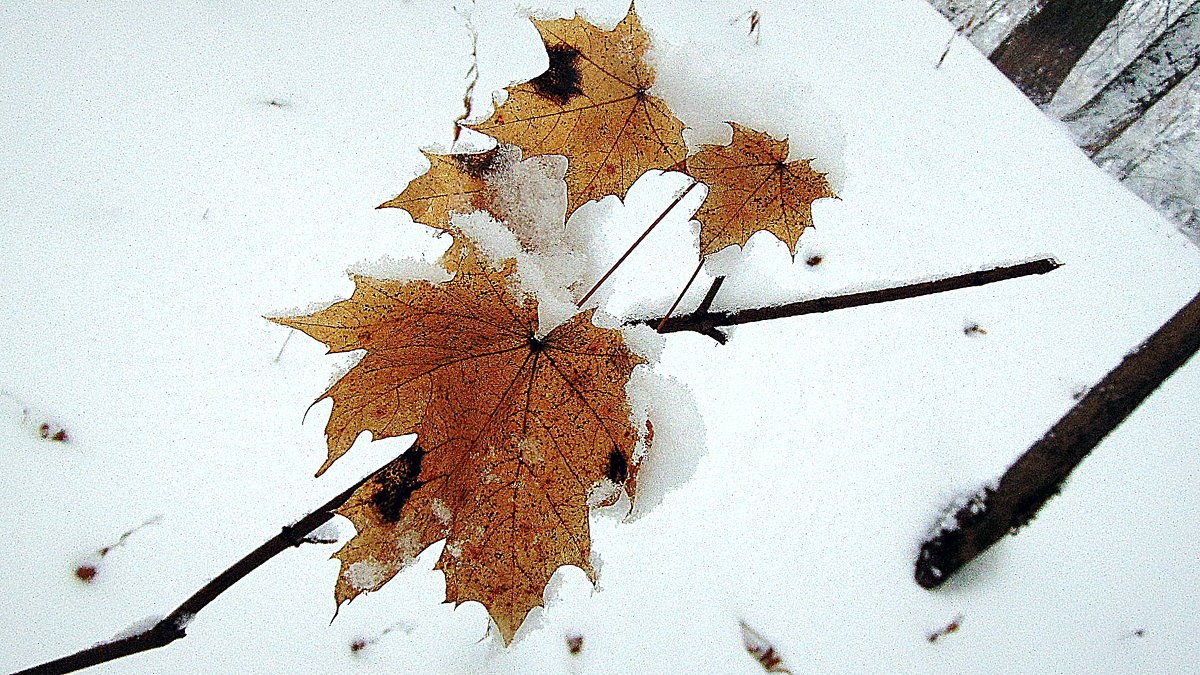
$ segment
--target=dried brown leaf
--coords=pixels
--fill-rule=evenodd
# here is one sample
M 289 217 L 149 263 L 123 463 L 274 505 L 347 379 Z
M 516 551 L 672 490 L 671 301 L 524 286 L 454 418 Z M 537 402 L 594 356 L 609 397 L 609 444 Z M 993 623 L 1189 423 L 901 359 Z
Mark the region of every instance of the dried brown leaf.
M 687 172 L 709 186 L 709 194 L 695 217 L 701 223 L 700 250 L 702 258 L 731 245 L 744 246 L 755 232 L 766 230 L 787 244 L 794 258 L 799 237 L 812 223 L 812 202 L 819 198 L 836 197 L 824 175 L 812 170 L 809 159 L 787 162 L 789 148 L 787 139 L 777 141 L 768 135 L 731 122 L 733 137 L 729 145 L 705 145 L 695 154 L 687 158 Z
M 407 210 L 415 221 L 453 234 L 458 231 L 449 223 L 452 215 L 470 213 L 480 210 L 494 212 L 494 191 L 485 180 L 497 161 L 498 148 L 483 153 L 442 155 L 422 152 L 431 164 L 430 169 L 413 180 L 397 197 L 382 204 L 378 208 L 399 208 Z
M 682 137 L 683 126 L 664 101 L 647 93 L 655 81 L 653 68 L 643 60 L 650 42 L 632 5 L 626 17 L 611 31 L 605 31 L 578 17 L 567 20 L 533 20 L 546 46 L 550 66 L 545 73 L 524 84 L 508 88 L 509 98 L 488 121 L 470 126 L 503 142 L 520 146 L 527 155 L 555 154 L 567 156 L 568 215 L 585 202 L 611 194 L 623 197 L 630 186 L 648 169 L 675 167 L 684 159 L 687 149 Z
M 460 248 L 453 279 L 445 283 L 380 281 L 356 276 L 353 297 L 307 316 L 276 320 L 327 344 L 332 352 L 366 349 L 364 359 L 321 397 L 334 400 L 327 430 L 329 457 L 321 471 L 347 451 L 361 432 L 369 431 L 374 439 L 416 433 L 418 445 L 399 457 L 388 470 L 361 488 L 339 512 L 352 520 L 359 533 L 335 555 L 343 562 L 335 595 L 339 604 L 383 585 L 425 548 L 444 538 L 447 543 L 436 567 L 446 574 L 447 602 L 479 601 L 487 607 L 507 644 L 532 608 L 541 605 L 544 586 L 561 565 L 577 565 L 590 576 L 589 492 L 615 475 L 629 480 L 636 469 L 631 457 L 637 440 L 625 394 L 625 383 L 641 359 L 629 352 L 619 331 L 595 327 L 586 311 L 540 336 L 535 300 L 518 300 L 508 288 L 513 262 L 495 270 L 468 244 Z

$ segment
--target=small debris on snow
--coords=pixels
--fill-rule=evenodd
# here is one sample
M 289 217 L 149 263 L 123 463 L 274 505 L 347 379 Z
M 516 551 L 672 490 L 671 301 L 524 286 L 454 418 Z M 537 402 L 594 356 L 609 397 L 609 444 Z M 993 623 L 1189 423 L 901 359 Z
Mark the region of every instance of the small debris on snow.
M 982 335 L 986 335 L 987 331 L 981 327 L 978 323 L 972 322 L 968 322 L 964 325 L 963 332 L 964 334 L 972 337 Z
M 574 634 L 566 637 L 565 639 L 568 651 L 571 655 L 577 655 L 581 653 L 584 639 L 582 635 Z
M 91 583 L 95 578 L 98 573 L 98 569 L 97 565 L 86 563 L 81 563 L 76 569 L 74 573 L 77 579 L 78 579 L 84 583 Z
M 939 630 L 929 633 L 927 637 L 928 642 L 934 643 L 943 637 L 960 629 L 963 618 L 962 615 L 957 615 L 944 627 Z
M 99 574 L 104 558 L 117 548 L 122 547 L 133 534 L 145 527 L 157 523 L 161 518 L 160 514 L 123 533 L 114 543 L 98 549 L 86 559 L 78 564 L 74 571 L 74 577 L 85 584 L 91 584 Z
M 360 636 L 355 638 L 350 642 L 349 649 L 352 655 L 357 657 L 362 655 L 363 650 L 379 642 L 383 637 L 392 632 L 398 630 L 408 633 L 412 631 L 412 626 L 403 622 L 399 622 L 384 629 L 374 636 Z
M 45 440 L 60 442 L 67 442 L 69 439 L 66 430 L 60 427 L 53 427 L 48 423 L 43 422 L 38 428 L 39 437 Z
M 783 673 L 792 673 L 783 663 L 781 657 L 773 645 L 743 621 L 740 622 L 745 647 L 748 653 L 752 655 L 763 667 L 766 672 Z
M 5 391 L 0 391 L 0 398 L 7 399 L 7 403 L 3 412 L 4 416 L 12 419 L 15 424 L 32 430 L 37 437 L 42 440 L 64 443 L 68 443 L 71 439 L 69 434 L 63 425 L 53 420 L 50 416 L 27 405 L 15 396 Z

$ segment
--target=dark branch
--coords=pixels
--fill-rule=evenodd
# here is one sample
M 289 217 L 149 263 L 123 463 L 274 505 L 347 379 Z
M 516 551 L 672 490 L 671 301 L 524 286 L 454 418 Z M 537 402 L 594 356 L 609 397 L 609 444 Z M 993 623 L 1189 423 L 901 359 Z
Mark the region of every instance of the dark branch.
M 856 293 L 814 299 L 770 307 L 746 309 L 729 312 L 697 311 L 688 316 L 670 317 L 658 331 L 663 333 L 686 331 L 699 332 L 723 343 L 716 335 L 724 336 L 716 328 L 721 327 L 804 315 L 916 297 L 987 284 L 1034 274 L 1044 274 L 1060 267 L 1060 263 L 1051 257 L 1010 266 L 999 267 L 931 281 Z M 663 321 L 661 317 L 635 320 L 653 326 Z M 707 311 L 707 305 L 702 303 L 701 307 Z M 719 288 L 719 284 L 715 281 L 714 288 Z M 716 295 L 711 288 L 710 294 Z
M 365 477 L 319 508 L 295 523 L 282 528 L 281 532 L 244 557 L 201 588 L 168 616 L 146 630 L 138 634 L 99 644 L 71 655 L 17 672 L 12 675 L 56 675 L 72 672 L 134 654 L 165 646 L 185 636 L 187 623 L 200 611 L 235 583 L 283 551 L 307 542 L 307 535 L 333 518 L 335 510 L 341 506 L 361 487 L 391 464 L 391 462 Z
M 693 314 L 692 318 L 699 314 L 707 313 L 727 276 L 718 276 L 712 283 L 709 289 Z M 714 327 L 703 333 L 723 345 L 727 342 L 728 336 L 722 331 Z
M 709 289 L 693 314 L 703 314 L 707 312 L 724 282 L 726 278 L 725 276 L 718 276 L 712 283 Z
M 985 488 L 982 493 L 955 513 L 953 526 L 941 529 L 922 545 L 914 568 L 917 584 L 930 589 L 938 587 L 957 571 L 1006 535 L 1027 524 L 1050 498 L 1057 494 L 1073 469 L 1114 429 L 1119 425 L 1163 382 L 1200 349 L 1200 297 L 1200 293 L 1170 320 L 1132 352 L 1009 468 L 995 488 Z

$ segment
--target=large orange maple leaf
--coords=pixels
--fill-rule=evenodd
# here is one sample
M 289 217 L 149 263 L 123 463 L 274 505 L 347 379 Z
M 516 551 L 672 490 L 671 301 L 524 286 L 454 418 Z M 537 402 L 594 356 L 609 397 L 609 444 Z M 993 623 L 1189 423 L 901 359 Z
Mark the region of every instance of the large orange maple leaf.
M 621 197 L 647 169 L 675 167 L 685 158 L 687 148 L 682 136 L 683 124 L 675 117 L 664 101 L 647 93 L 655 81 L 653 68 L 643 61 L 650 42 L 632 5 L 626 17 L 611 31 L 603 31 L 580 17 L 567 20 L 533 20 L 547 48 L 549 70 L 529 82 L 508 88 L 509 98 L 487 121 L 470 126 L 503 142 L 522 147 L 526 156 L 554 154 L 567 156 L 568 215 L 585 202 L 611 194 Z
M 343 562 L 335 594 L 339 604 L 380 587 L 429 545 L 447 539 L 437 566 L 446 576 L 448 602 L 475 600 L 486 606 L 507 644 L 532 608 L 541 605 L 543 588 L 560 565 L 576 565 L 594 579 L 590 558 L 589 494 L 610 482 L 632 484 L 636 435 L 624 389 L 634 367 L 643 362 L 626 348 L 620 331 L 595 327 L 588 310 L 541 336 L 538 329 L 536 300 L 519 301 L 508 288 L 513 262 L 496 270 L 470 245 L 461 247 L 453 279 L 445 283 L 381 281 L 356 276 L 353 297 L 310 315 L 274 320 L 303 331 L 338 353 L 363 348 L 366 356 L 321 397 L 334 400 L 327 431 L 329 457 L 318 474 L 347 451 L 363 430 L 377 438 L 417 433 L 417 444 L 356 493 L 339 512 L 352 520 L 359 533 L 335 555 Z

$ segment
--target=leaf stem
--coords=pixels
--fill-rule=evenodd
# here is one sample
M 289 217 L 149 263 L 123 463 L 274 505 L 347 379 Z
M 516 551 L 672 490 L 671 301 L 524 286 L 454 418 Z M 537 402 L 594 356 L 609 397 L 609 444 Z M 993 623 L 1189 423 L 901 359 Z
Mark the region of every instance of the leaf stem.
M 578 302 L 577 306 L 582 307 L 587 301 L 603 284 L 627 258 L 633 251 L 667 215 L 677 204 L 681 201 L 698 185 L 700 181 L 694 181 L 667 206 L 642 234 L 614 264 Z
M 271 538 L 202 587 L 165 618 L 140 633 L 107 642 L 103 642 L 65 657 L 20 671 L 12 675 L 61 675 L 138 653 L 162 647 L 186 636 L 186 626 L 195 615 L 238 581 L 283 551 L 307 542 L 306 535 L 335 517 L 335 510 L 344 504 L 357 490 L 393 463 L 389 462 L 360 480 L 317 509 L 293 524 L 283 527 L 280 533 Z
M 729 312 L 698 312 L 682 317 L 659 317 L 639 319 L 630 322 L 651 325 L 661 325 L 660 332 L 694 331 L 707 335 L 720 342 L 714 335 L 714 330 L 720 326 L 736 325 L 830 311 L 916 297 L 987 284 L 1029 275 L 1049 273 L 1062 265 L 1051 257 L 1014 265 L 998 267 L 934 280 L 855 293 L 806 300 L 777 306 L 745 309 Z

